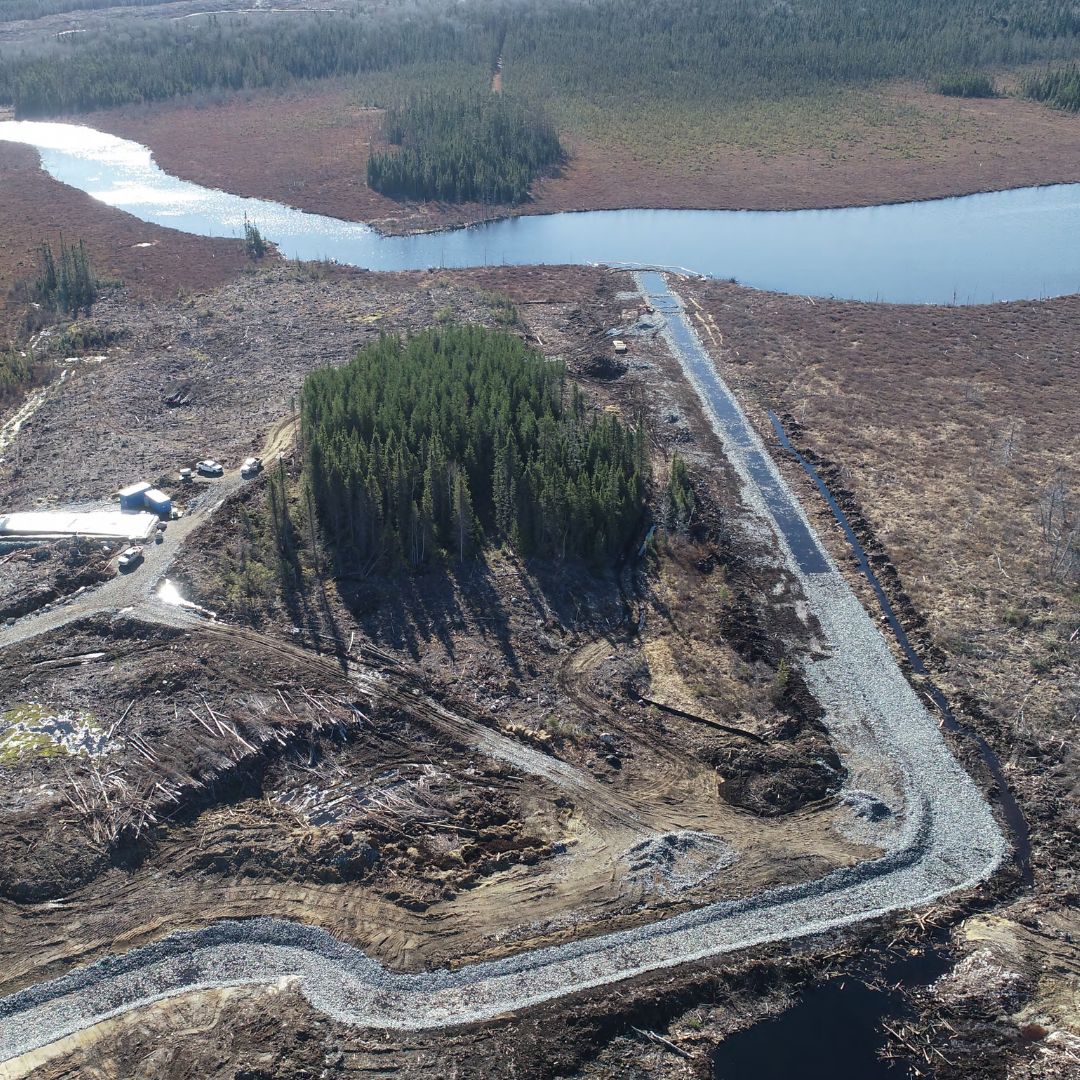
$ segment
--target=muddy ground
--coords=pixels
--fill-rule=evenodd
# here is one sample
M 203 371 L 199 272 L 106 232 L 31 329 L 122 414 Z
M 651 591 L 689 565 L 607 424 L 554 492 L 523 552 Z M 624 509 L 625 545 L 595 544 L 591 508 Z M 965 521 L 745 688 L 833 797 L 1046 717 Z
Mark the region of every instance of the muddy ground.
M 764 409 L 781 412 L 796 446 L 814 460 L 853 523 L 917 650 L 964 723 L 991 741 L 1031 826 L 1034 887 L 992 913 L 965 921 L 953 935 L 965 960 L 922 1000 L 924 1030 L 944 1053 L 935 1076 L 1065 1076 L 1073 1066 L 1080 1033 L 1076 936 L 1080 931 L 1076 806 L 1080 767 L 1072 739 L 1080 706 L 1080 647 L 1076 573 L 1052 564 L 1057 546 L 1042 520 L 1051 491 L 1062 490 L 1073 507 L 1080 492 L 1080 376 L 1075 347 L 1076 297 L 976 308 L 900 308 L 766 295 L 711 282 L 686 288 L 698 301 L 699 330 L 744 401 L 755 401 L 754 420 L 775 446 Z M 788 459 L 788 473 L 842 565 L 853 566 L 843 540 L 801 469 Z
M 700 131 L 683 132 L 683 143 L 657 152 L 648 145 L 648 125 L 610 131 L 607 139 L 594 133 L 565 132 L 572 157 L 560 176 L 537 182 L 531 202 L 498 211 L 507 214 L 638 207 L 725 209 L 794 209 L 878 204 L 1080 179 L 1080 119 L 1016 97 L 975 100 L 943 98 L 919 86 L 904 84 L 866 92 L 866 96 L 820 103 L 803 122 L 792 122 L 763 106 L 745 116 L 733 115 L 702 143 Z M 367 153 L 379 127 L 380 111 L 356 104 L 357 94 L 350 85 L 317 84 L 276 95 L 248 94 L 210 105 L 185 101 L 87 114 L 80 121 L 149 146 L 166 172 L 234 193 L 277 200 L 313 212 L 370 223 L 386 233 L 425 230 L 485 220 L 492 209 L 478 205 L 419 204 L 392 200 L 368 189 L 365 181 Z

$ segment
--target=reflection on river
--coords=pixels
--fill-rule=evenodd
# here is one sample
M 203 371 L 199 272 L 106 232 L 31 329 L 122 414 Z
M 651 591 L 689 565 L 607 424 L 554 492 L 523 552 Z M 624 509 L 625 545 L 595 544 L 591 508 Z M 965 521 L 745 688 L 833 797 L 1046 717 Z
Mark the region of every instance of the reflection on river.
M 246 216 L 289 258 L 329 258 L 348 265 L 383 270 L 534 264 L 587 263 L 671 266 L 779 292 L 893 302 L 968 303 L 1040 298 L 1080 291 L 1080 185 L 1059 185 L 887 206 L 807 211 L 754 211 L 622 210 L 528 216 L 445 232 L 385 238 L 367 226 L 302 212 L 270 201 L 247 199 L 182 181 L 159 170 L 146 147 L 89 128 L 65 124 L 0 121 L 0 138 L 36 146 L 50 175 L 142 220 L 204 236 L 241 236 Z

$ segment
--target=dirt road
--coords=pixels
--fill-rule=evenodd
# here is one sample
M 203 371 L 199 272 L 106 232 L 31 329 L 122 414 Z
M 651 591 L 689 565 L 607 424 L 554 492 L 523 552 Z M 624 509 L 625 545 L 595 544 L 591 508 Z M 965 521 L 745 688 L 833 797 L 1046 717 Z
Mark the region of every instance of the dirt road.
M 183 518 L 169 523 L 161 543 L 149 542 L 143 545 L 144 562 L 129 573 L 119 573 L 109 581 L 76 597 L 65 598 L 0 630 L 0 650 L 93 615 L 111 612 L 126 612 L 146 604 L 160 587 L 184 540 L 194 532 L 243 484 L 238 469 L 219 480 L 206 484 L 205 489 L 189 505 L 188 511 Z

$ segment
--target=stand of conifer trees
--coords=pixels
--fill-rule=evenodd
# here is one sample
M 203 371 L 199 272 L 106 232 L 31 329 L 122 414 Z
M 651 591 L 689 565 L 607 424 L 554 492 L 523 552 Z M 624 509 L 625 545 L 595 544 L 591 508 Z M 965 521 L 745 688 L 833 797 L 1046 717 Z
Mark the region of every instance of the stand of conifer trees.
M 1080 9 L 1068 0 L 799 0 L 783 3 L 764 0 L 654 0 L 633 4 L 620 0 L 518 0 L 473 4 L 434 0 L 422 5 L 389 5 L 356 13 L 313 13 L 282 20 L 222 15 L 197 24 L 130 20 L 117 29 L 76 34 L 26 49 L 10 48 L 0 60 L 0 104 L 13 104 L 19 117 L 49 115 L 197 93 L 284 86 L 296 81 L 379 72 L 396 73 L 384 83 L 402 96 L 419 84 L 438 92 L 452 86 L 446 72 L 471 70 L 476 85 L 488 79 L 498 55 L 504 56 L 511 88 L 555 110 L 567 102 L 585 103 L 591 110 L 631 110 L 661 103 L 696 105 L 775 97 L 890 78 L 947 76 L 958 72 L 1080 59 Z
M 18 118 L 61 114 L 67 112 L 161 100 L 202 91 L 224 91 L 283 86 L 298 81 L 338 77 L 425 64 L 442 65 L 460 61 L 489 66 L 498 32 L 496 26 L 465 28 L 449 9 L 429 12 L 423 19 L 389 12 L 377 18 L 317 13 L 281 22 L 210 16 L 205 24 L 133 21 L 124 25 L 123 33 L 104 32 L 70 35 L 49 46 L 0 57 L 0 103 L 13 105 Z
M 997 96 L 996 86 L 992 78 L 984 72 L 960 72 L 939 79 L 936 84 L 937 91 L 946 96 L 968 98 L 991 98 Z
M 577 556 L 596 562 L 619 555 L 640 522 L 646 491 L 646 440 L 642 430 L 625 426 L 615 415 L 591 413 L 576 386 L 567 387 L 564 366 L 529 349 L 516 336 L 475 326 L 452 326 L 423 333 L 404 342 L 389 336 L 362 350 L 346 367 L 319 370 L 307 376 L 300 399 L 306 477 L 323 533 L 341 573 L 399 562 L 418 568 L 445 554 L 463 561 L 484 542 L 507 542 L 520 551 L 552 557 Z
M 89 311 L 97 296 L 97 287 L 83 242 L 66 246 L 61 235 L 59 242 L 59 259 L 54 255 L 51 244 L 44 240 L 38 251 L 39 269 L 33 292 L 35 301 L 46 308 L 66 314 L 77 314 L 81 310 Z
M 562 163 L 566 156 L 551 122 L 507 96 L 486 92 L 425 94 L 386 111 L 382 131 L 385 141 L 401 149 L 373 152 L 368 158 L 367 175 L 369 186 L 385 194 L 424 200 L 435 199 L 452 202 L 518 203 L 528 198 L 532 181 Z

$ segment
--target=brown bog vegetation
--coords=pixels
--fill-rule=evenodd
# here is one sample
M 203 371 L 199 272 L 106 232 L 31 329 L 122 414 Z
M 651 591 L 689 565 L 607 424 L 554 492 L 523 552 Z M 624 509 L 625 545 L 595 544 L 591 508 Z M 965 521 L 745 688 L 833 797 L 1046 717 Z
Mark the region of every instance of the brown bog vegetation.
M 26 312 L 21 298 L 10 295 L 20 281 L 31 280 L 38 274 L 38 250 L 44 239 L 55 241 L 61 232 L 67 242 L 83 241 L 96 274 L 106 281 L 122 280 L 134 297 L 174 297 L 180 289 L 192 291 L 214 287 L 240 271 L 248 263 L 241 241 L 196 237 L 145 223 L 93 200 L 90 196 L 55 181 L 40 169 L 37 152 L 30 147 L 0 141 L 0 190 L 4 194 L 0 226 L 0 340 L 19 331 Z
M 1035 890 L 988 917 L 967 922 L 957 936 L 969 954 L 960 975 L 927 997 L 925 1019 L 965 1071 L 938 1075 L 981 1075 L 1003 1048 L 1026 1057 L 1035 1052 L 1019 1031 L 1034 1016 L 1044 1031 L 1076 1031 L 1075 978 L 1077 789 L 1080 765 L 1074 742 L 1080 704 L 1079 511 L 1080 497 L 1080 372 L 1075 339 L 1080 300 L 1076 297 L 975 308 L 896 307 L 781 297 L 708 281 L 694 286 L 700 331 L 720 362 L 722 372 L 754 407 L 760 430 L 771 433 L 764 408 L 781 413 L 797 447 L 814 460 L 848 515 L 930 671 L 962 718 L 993 744 L 1032 829 Z M 790 461 L 789 479 L 799 487 L 842 564 L 852 565 L 846 544 L 800 468 Z M 1013 1015 L 1015 1023 L 987 1026 L 989 1016 Z
M 876 204 L 1080 179 L 1080 119 L 1019 98 L 951 99 L 907 83 L 780 105 L 730 105 L 672 127 L 646 117 L 630 128 L 560 128 L 572 158 L 558 176 L 536 182 L 531 202 L 498 213 L 547 213 L 566 210 L 633 207 L 774 209 Z M 92 113 L 85 122 L 150 146 L 163 169 L 187 179 L 240 194 L 274 199 L 314 212 L 371 223 L 386 232 L 439 228 L 483 219 L 493 212 L 487 205 L 396 202 L 369 189 L 365 182 L 367 155 L 378 135 L 382 111 L 358 105 L 364 88 L 324 84 L 274 95 L 267 92 L 229 98 L 211 108 L 186 101 Z

